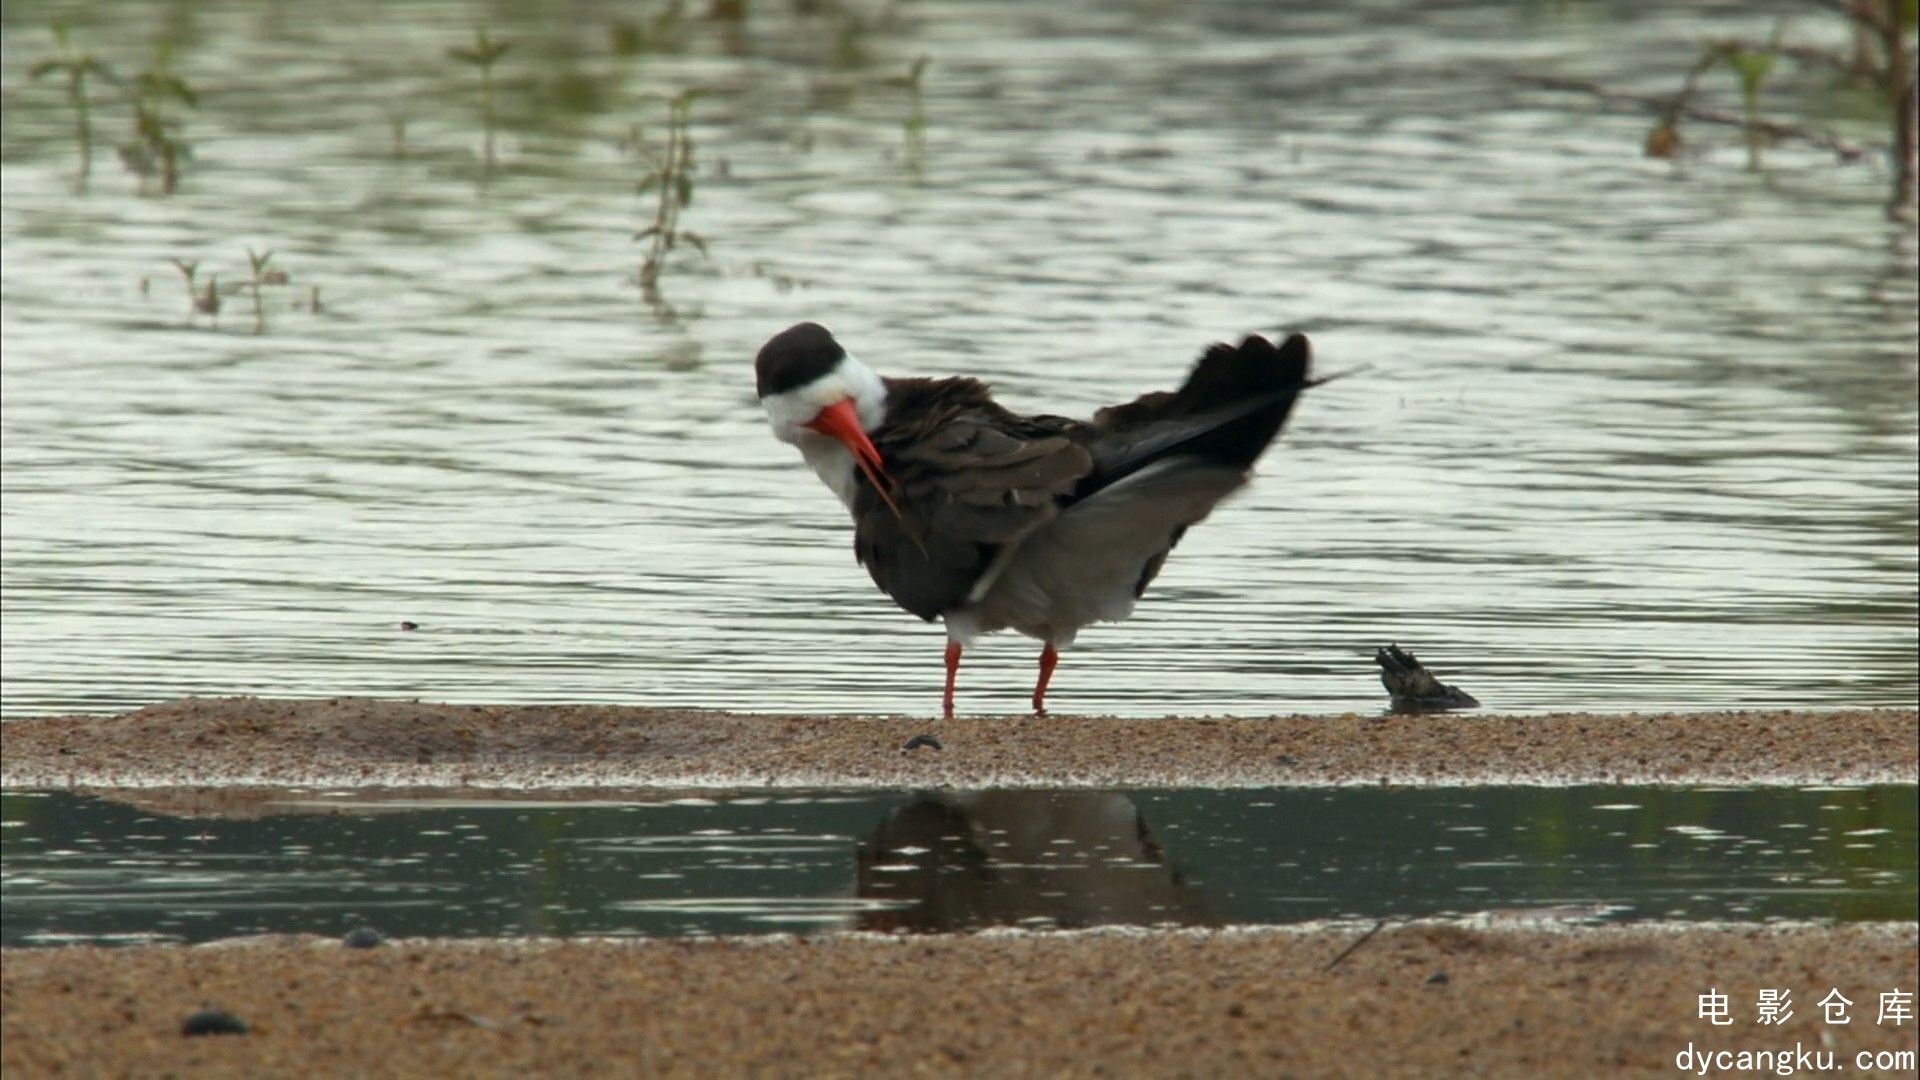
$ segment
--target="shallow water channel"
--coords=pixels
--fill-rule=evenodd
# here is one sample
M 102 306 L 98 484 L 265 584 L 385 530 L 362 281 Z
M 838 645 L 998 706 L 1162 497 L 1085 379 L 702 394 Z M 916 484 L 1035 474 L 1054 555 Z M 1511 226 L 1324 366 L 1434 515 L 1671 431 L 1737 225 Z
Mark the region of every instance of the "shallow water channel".
M 1547 920 L 1913 920 L 1920 911 L 1914 787 L 1799 789 L 1567 788 L 903 792 L 606 795 L 587 801 L 406 798 L 368 791 L 252 793 L 225 798 L 221 817 L 181 816 L 210 795 L 99 796 L 26 790 L 0 794 L 0 905 L 6 945 L 199 941 L 276 931 L 340 935 L 363 924 L 395 936 L 678 935 L 855 929 L 930 932 L 1019 927 L 1287 924 L 1321 919 L 1480 914 Z
M 1187 537 L 1131 623 L 1086 632 L 1054 682 L 1056 708 L 1137 715 L 1374 709 L 1384 702 L 1369 658 L 1396 641 L 1497 710 L 1912 705 L 1917 681 L 1916 285 L 1913 230 L 1882 220 L 1886 169 L 1784 144 L 1753 174 L 1735 135 L 1699 127 L 1675 162 L 1640 155 L 1649 121 L 1518 82 L 1545 73 L 1649 93 L 1675 90 L 1707 38 L 1766 38 L 1776 5 L 1475 2 L 1314 5 L 1081 1 L 752 4 L 743 23 L 704 19 L 701 4 L 526 4 L 234 1 L 116 5 L 22 0 L 6 4 L 0 56 L 0 584 L 0 715 L 120 710 L 183 694 L 380 695 L 472 702 L 611 702 L 768 710 L 930 712 L 938 701 L 940 632 L 895 610 L 854 563 L 845 513 L 768 431 L 752 396 L 751 357 L 782 326 L 816 318 L 886 374 L 980 374 L 1016 409 L 1079 414 L 1177 381 L 1206 342 L 1247 332 L 1308 331 L 1325 370 L 1369 369 L 1310 394 L 1254 487 Z M 165 44 L 199 106 L 170 108 L 191 156 L 171 197 L 125 170 L 114 150 L 133 130 L 122 94 L 95 83 L 93 177 L 78 192 L 75 123 L 59 78 L 29 79 L 59 17 L 81 48 L 133 75 Z M 635 192 L 671 95 L 693 86 L 694 200 L 680 221 L 709 245 L 676 253 L 652 308 L 633 282 L 654 197 Z M 1865 143 L 1885 135 L 1864 97 L 1784 59 L 1766 86 L 1767 106 Z M 1020 710 L 1035 656 L 1031 644 L 1002 638 L 977 648 L 962 683 L 963 709 Z M 478 72 L 448 54 L 482 27 L 510 47 L 495 67 L 495 167 L 486 169 Z M 1845 45 L 1841 22 L 1794 4 L 1793 40 Z M 195 314 L 176 259 L 216 286 L 219 314 Z M 290 278 L 264 287 L 257 327 L 248 248 Z M 1705 104 L 1738 110 L 1732 78 L 1704 80 Z

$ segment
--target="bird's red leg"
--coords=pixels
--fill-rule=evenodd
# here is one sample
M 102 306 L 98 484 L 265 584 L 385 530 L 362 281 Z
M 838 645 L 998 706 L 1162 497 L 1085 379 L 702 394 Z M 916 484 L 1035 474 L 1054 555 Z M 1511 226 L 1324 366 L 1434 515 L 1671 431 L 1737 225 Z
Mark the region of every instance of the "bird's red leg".
M 955 686 L 962 649 L 958 641 L 950 640 L 947 645 L 945 655 L 946 676 L 943 703 L 943 719 L 953 719 Z
M 1045 717 L 1046 713 L 1044 702 L 1045 693 L 1060 656 L 1053 643 L 1049 642 L 1045 646 L 1039 660 L 1039 675 L 1032 699 L 1034 715 Z

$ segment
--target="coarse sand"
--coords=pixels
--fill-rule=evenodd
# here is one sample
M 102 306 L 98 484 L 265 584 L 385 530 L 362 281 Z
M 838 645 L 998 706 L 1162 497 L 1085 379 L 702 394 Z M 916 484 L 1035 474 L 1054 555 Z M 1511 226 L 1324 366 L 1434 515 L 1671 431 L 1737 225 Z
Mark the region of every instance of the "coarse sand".
M 311 938 L 225 945 L 5 950 L 0 976 L 0 1064 L 9 1080 L 47 1076 L 236 1077 L 1109 1076 L 1113 1077 L 1444 1076 L 1571 1077 L 1674 1073 L 1683 1052 L 1828 1051 L 1850 1072 L 1916 1049 L 1916 1024 L 1877 1023 L 1880 994 L 1916 986 L 1916 932 L 1912 926 L 1502 929 L 1418 923 L 1385 929 L 1334 964 L 1368 929 L 1146 932 L 633 941 L 403 942 L 361 951 Z M 249 1034 L 184 1037 L 181 1021 L 204 1006 L 230 1010 L 251 1027 Z M 1756 1022 L 1762 989 L 1789 990 L 1792 1014 L 1779 1027 Z M 1819 1003 L 1835 988 L 1853 1004 L 1848 1025 L 1829 1024 Z M 1728 1025 L 1701 1016 L 1702 995 L 1725 994 Z
M 604 706 L 466 706 L 365 699 L 291 700 L 210 698 L 173 701 L 123 715 L 10 720 L 1 726 L 0 783 L 14 787 L 354 786 L 511 788 L 622 787 L 1052 787 L 1091 788 L 1300 786 L 1338 784 L 1752 784 L 1913 783 L 1920 772 L 1915 709 L 1518 716 L 1283 716 L 1252 718 L 985 717 L 938 721 L 900 717 L 788 716 Z M 943 748 L 901 749 L 920 733 L 933 735 Z
M 281 937 L 198 946 L 16 948 L 0 951 L 0 1071 L 15 1077 L 1072 1076 L 1596 1076 L 1636 1073 L 1724 1074 L 1762 1059 L 1679 1055 L 1778 1051 L 1801 1073 L 1829 1052 L 1848 1072 L 1910 1076 L 1916 1044 L 1916 1023 L 1877 1023 L 1881 994 L 1920 989 L 1920 931 L 1913 924 L 1568 926 L 1498 917 L 1471 922 L 1281 928 L 630 941 L 404 941 L 362 951 L 319 939 Z M 1913 784 L 1920 775 L 1915 710 L 1551 716 L 1284 716 L 1256 719 L 806 717 L 612 707 L 487 707 L 351 699 L 286 701 L 241 698 L 179 700 L 121 716 L 23 719 L 1 725 L 4 786 L 105 788 L 166 813 L 257 813 L 266 788 L 596 789 L 1285 786 L 1344 784 Z M 186 1038 L 180 1024 L 203 1006 L 234 1011 L 251 1032 Z M 1781 1027 L 1756 1022 L 1761 990 L 1789 990 L 1793 1013 Z M 1853 1003 L 1850 1024 L 1827 1024 L 1819 1002 L 1836 988 Z M 1730 1024 L 1701 1017 L 1701 995 L 1726 994 Z M 944 748 L 901 749 L 918 734 L 935 735 Z

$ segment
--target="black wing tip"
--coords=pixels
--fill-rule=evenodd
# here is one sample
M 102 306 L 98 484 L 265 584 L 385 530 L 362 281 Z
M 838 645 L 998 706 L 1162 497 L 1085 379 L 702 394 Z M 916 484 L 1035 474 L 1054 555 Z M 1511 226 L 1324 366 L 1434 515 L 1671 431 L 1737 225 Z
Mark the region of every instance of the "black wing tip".
M 1312 388 L 1373 369 L 1371 364 L 1363 364 L 1357 367 L 1318 376 L 1312 374 L 1312 344 L 1305 334 L 1295 332 L 1287 335 L 1277 348 L 1268 339 L 1259 335 L 1251 335 L 1243 341 L 1238 351 L 1241 355 L 1270 353 L 1277 357 L 1288 373 L 1282 384 L 1287 387 Z
M 1243 362 L 1277 362 L 1288 375 L 1297 372 L 1297 378 L 1285 380 L 1305 382 L 1312 358 L 1311 344 L 1305 333 L 1293 332 L 1286 335 L 1277 347 L 1268 336 L 1254 334 L 1246 336 L 1238 347 L 1216 346 Z
M 1210 347 L 1197 363 L 1179 393 L 1189 410 L 1209 408 L 1259 395 L 1294 390 L 1308 384 L 1311 356 L 1310 343 L 1304 334 L 1291 333 L 1277 347 L 1266 335 L 1248 334 L 1237 346 L 1221 342 Z

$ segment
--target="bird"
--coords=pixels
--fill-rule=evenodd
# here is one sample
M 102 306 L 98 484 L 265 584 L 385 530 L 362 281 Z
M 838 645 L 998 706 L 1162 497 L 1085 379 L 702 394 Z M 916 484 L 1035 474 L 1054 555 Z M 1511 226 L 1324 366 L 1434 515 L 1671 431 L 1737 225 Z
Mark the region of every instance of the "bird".
M 1277 345 L 1260 334 L 1207 347 L 1178 390 L 1151 392 L 1082 420 L 1048 414 L 1018 415 L 994 401 L 987 383 L 972 377 L 884 377 L 859 360 L 817 322 L 802 322 L 773 335 L 755 356 L 756 393 L 775 438 L 792 446 L 852 515 L 856 559 L 897 606 L 926 621 L 941 620 L 947 634 L 942 718 L 952 719 L 961 654 L 983 634 L 1009 628 L 1043 643 L 1031 704 L 1034 716 L 1046 717 L 1046 694 L 1062 650 L 1089 624 L 1126 620 L 1187 530 L 1250 480 L 1252 466 L 1282 429 L 1303 389 L 1328 380 L 1310 378 L 1311 346 L 1304 334 L 1290 334 Z

